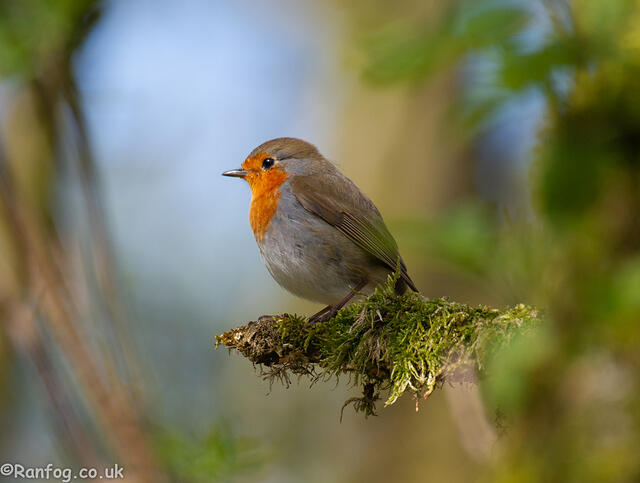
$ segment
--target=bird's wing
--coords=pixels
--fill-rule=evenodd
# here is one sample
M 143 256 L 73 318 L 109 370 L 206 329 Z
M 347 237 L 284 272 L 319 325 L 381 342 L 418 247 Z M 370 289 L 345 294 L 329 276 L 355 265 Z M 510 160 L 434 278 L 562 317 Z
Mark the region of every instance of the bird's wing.
M 289 183 L 295 197 L 305 209 L 318 216 L 344 234 L 358 246 L 387 266 L 392 270 L 396 270 L 398 261 L 401 265 L 401 277 L 413 291 L 418 291 L 408 274 L 405 264 L 399 254 L 397 244 L 388 230 L 379 212 L 373 203 L 347 178 L 337 173 L 331 176 L 325 175 L 294 176 Z

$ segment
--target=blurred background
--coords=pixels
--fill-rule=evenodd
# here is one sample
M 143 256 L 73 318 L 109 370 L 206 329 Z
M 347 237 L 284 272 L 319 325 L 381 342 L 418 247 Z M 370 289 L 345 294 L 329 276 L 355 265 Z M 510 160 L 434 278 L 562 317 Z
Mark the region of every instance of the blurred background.
M 0 460 L 29 466 L 86 467 L 124 466 L 127 481 L 367 482 L 374 481 L 640 481 L 640 159 L 640 3 L 634 0 L 494 0 L 310 2 L 298 1 L 1 0 L 0 5 L 0 375 Z M 352 393 L 346 380 L 270 386 L 244 358 L 214 348 L 215 335 L 264 314 L 317 311 L 318 307 L 288 295 L 272 280 L 261 262 L 248 222 L 250 194 L 246 184 L 219 176 L 222 171 L 238 167 L 254 146 L 279 135 L 310 140 L 376 202 L 397 240 L 411 274 L 424 295 L 498 307 L 522 302 L 543 308 L 546 323 L 531 339 L 517 340 L 494 356 L 476 391 L 444 388 L 419 405 L 407 397 L 368 420 L 347 410 L 340 424 L 340 406 Z

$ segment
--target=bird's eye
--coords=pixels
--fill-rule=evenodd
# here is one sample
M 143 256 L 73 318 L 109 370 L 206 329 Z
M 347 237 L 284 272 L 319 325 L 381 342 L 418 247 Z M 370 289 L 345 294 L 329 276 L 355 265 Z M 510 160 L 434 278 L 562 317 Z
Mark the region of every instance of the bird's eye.
M 264 159 L 263 163 L 262 164 L 262 169 L 267 170 L 271 168 L 274 165 L 275 161 L 274 159 L 269 157 L 269 158 Z

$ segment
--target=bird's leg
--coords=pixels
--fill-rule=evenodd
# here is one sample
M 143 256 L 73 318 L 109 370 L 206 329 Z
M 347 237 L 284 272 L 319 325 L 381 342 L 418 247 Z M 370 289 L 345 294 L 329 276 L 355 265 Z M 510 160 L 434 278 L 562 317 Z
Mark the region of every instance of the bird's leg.
M 330 305 L 325 307 L 315 314 L 313 316 L 309 317 L 309 321 L 313 320 L 314 322 L 309 323 L 305 325 L 305 328 L 309 325 L 316 322 L 320 317 L 328 311 L 332 309 L 333 306 Z
M 319 322 L 324 322 L 333 318 L 342 307 L 349 302 L 354 295 L 366 286 L 367 282 L 363 281 L 355 287 L 338 303 L 332 306 L 328 306 L 323 309 L 309 318 L 308 322 L 304 325 L 303 329 L 307 329 L 312 325 Z

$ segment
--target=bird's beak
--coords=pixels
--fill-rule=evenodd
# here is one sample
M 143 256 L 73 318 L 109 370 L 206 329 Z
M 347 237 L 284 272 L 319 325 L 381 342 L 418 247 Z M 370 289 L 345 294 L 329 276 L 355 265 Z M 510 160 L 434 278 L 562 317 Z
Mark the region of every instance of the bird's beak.
M 232 170 L 226 171 L 222 173 L 223 176 L 234 177 L 244 178 L 250 173 L 246 170 L 240 169 L 236 169 Z

